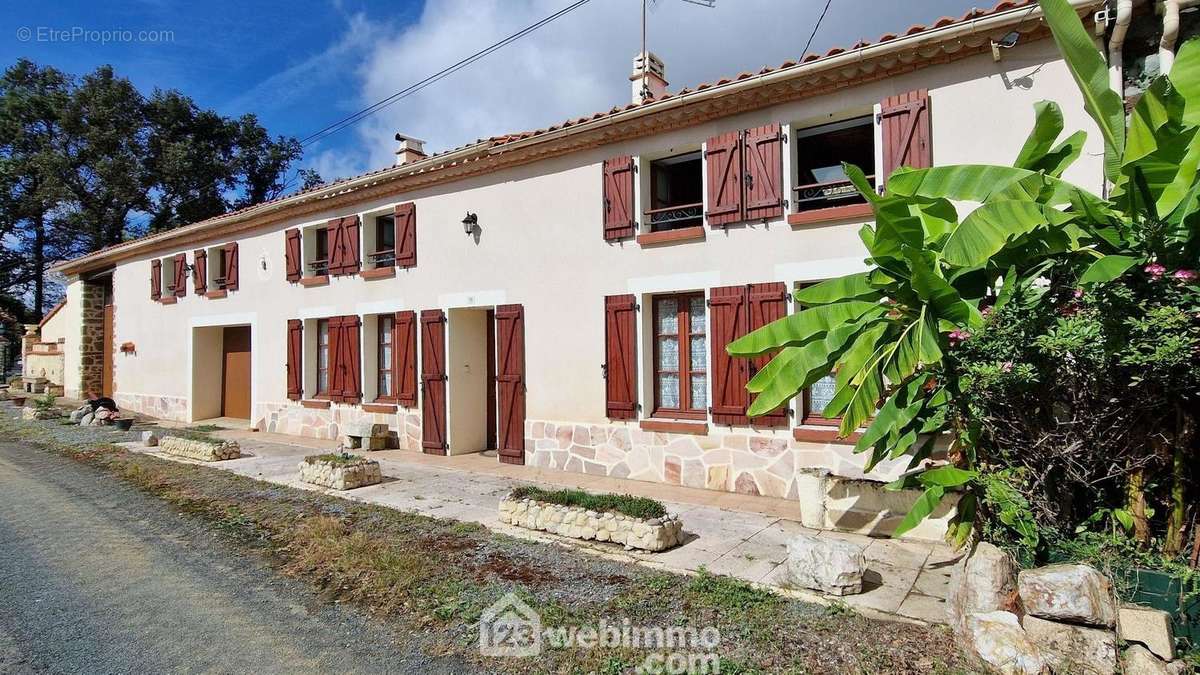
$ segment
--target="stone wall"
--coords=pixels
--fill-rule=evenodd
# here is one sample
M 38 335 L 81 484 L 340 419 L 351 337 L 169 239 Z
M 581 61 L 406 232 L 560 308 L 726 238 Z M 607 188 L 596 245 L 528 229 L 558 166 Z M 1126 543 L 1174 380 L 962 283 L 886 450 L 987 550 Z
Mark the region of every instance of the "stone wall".
M 352 430 L 357 430 L 365 423 L 386 424 L 396 434 L 395 445 L 398 449 L 421 451 L 421 417 L 418 409 L 399 408 L 398 413 L 377 413 L 365 412 L 360 405 L 342 405 L 334 403 L 328 408 L 307 408 L 297 403 L 262 403 L 255 406 L 253 426 L 263 431 L 332 440 L 338 440 Z
M 517 500 L 507 498 L 499 503 L 499 520 L 504 523 L 578 539 L 611 542 L 623 545 L 629 549 L 639 549 L 658 552 L 682 544 L 682 523 L 677 516 L 651 519 L 643 519 L 610 512 L 600 513 L 585 509 L 529 499 Z
M 203 461 L 219 461 L 240 458 L 240 447 L 236 441 L 229 440 L 218 442 L 213 442 L 170 436 L 159 439 L 158 445 L 161 451 L 167 454 Z
M 115 349 L 115 345 L 105 345 L 103 328 L 105 289 L 103 284 L 84 281 L 82 289 L 80 343 L 79 349 L 80 359 L 80 368 L 81 394 L 91 390 L 99 392 L 103 387 L 103 355 L 105 349 Z
M 535 420 L 526 423 L 526 463 L 535 466 L 600 475 L 658 482 L 682 486 L 782 498 L 796 498 L 798 494 L 797 476 L 800 469 L 825 469 L 839 477 L 863 478 L 864 455 L 854 455 L 850 445 L 800 442 L 793 439 L 789 430 L 748 433 L 745 429 L 712 427 L 703 435 L 645 431 L 634 425 L 591 425 Z M 882 462 L 869 476 L 875 480 L 891 480 L 899 476 L 907 466 L 907 459 Z
M 381 468 L 378 462 L 361 458 L 350 464 L 338 464 L 321 460 L 315 456 L 309 456 L 299 463 L 299 478 L 303 482 L 339 490 L 349 490 L 382 482 Z
M 183 397 L 134 394 L 117 392 L 114 397 L 118 407 L 125 411 L 140 413 L 154 418 L 185 422 L 188 421 L 188 399 Z

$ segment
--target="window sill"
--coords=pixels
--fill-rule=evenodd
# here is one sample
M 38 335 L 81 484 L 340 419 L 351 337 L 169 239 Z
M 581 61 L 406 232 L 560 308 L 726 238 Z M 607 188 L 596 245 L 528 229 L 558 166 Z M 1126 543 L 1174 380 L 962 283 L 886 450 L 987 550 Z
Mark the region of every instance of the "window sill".
M 792 213 L 787 216 L 787 221 L 789 225 L 795 226 L 866 217 L 871 216 L 873 212 L 870 204 L 852 204 L 843 206 L 830 207 Z
M 305 408 L 316 409 L 329 409 L 332 403 L 328 400 L 318 400 L 306 399 L 301 401 L 301 405 Z
M 159 299 L 160 304 L 167 305 L 175 304 L 178 302 L 178 298 L 174 296 L 166 296 L 168 297 L 163 297 Z
M 224 289 L 219 290 L 207 291 L 203 296 L 209 299 L 218 299 L 227 297 L 228 291 Z
M 861 432 L 854 432 L 847 438 L 838 438 L 838 429 L 834 427 L 801 426 L 791 429 L 794 440 L 802 442 L 825 443 L 830 443 L 846 445 L 856 444 L 861 436 Z
M 648 419 L 640 421 L 639 425 L 642 430 L 647 431 L 683 434 L 705 436 L 708 434 L 708 425 L 704 422 L 683 421 L 660 419 Z
M 301 277 L 300 281 L 301 285 L 305 287 L 312 287 L 328 285 L 329 283 L 329 275 L 320 275 L 316 276 Z
M 362 407 L 363 412 L 370 413 L 393 413 L 397 412 L 397 405 L 390 403 L 383 403 L 378 402 L 374 403 L 363 404 Z
M 395 277 L 395 267 L 390 266 L 388 267 L 378 267 L 373 269 L 361 270 L 360 275 L 363 279 L 368 280 L 387 278 L 391 278 Z
M 639 234 L 636 238 L 637 243 L 642 246 L 650 246 L 662 244 L 695 241 L 703 241 L 706 236 L 704 226 L 696 226 L 664 231 Z

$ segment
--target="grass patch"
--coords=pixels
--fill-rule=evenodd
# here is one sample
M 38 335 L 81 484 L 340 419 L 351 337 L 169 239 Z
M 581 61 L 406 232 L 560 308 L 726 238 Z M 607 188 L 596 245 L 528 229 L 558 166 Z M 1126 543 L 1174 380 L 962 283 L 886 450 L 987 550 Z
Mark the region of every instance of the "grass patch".
M 354 466 L 372 461 L 364 457 L 358 455 L 342 453 L 325 453 L 325 454 L 305 456 L 304 461 L 308 464 L 325 463 L 340 467 Z
M 628 495 L 606 494 L 594 494 L 578 489 L 545 490 L 534 486 L 522 486 L 513 490 L 510 496 L 514 500 L 529 499 L 600 512 L 614 512 L 636 518 L 650 519 L 664 517 L 667 512 L 662 503 L 653 499 Z

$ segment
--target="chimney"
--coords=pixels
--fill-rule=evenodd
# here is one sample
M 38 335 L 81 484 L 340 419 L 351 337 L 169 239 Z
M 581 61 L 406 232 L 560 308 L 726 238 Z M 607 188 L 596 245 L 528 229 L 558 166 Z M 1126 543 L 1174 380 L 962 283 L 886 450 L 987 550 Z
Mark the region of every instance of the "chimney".
M 668 83 L 665 79 L 665 67 L 661 59 L 652 52 L 643 52 L 635 56 L 633 63 L 633 72 L 630 77 L 632 88 L 632 103 L 643 103 L 651 98 L 656 99 L 665 94 Z
M 427 156 L 423 149 L 424 141 L 402 135 L 403 134 L 397 133 L 395 139 L 399 144 L 396 154 L 395 166 L 404 165 L 423 159 Z

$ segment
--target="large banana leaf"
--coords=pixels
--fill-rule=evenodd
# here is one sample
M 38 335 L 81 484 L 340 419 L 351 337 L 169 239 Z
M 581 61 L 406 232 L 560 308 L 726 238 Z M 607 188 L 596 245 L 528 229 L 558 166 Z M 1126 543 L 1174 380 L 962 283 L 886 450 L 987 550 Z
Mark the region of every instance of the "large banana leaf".
M 1182 123 L 1189 125 L 1200 125 L 1200 39 L 1194 38 L 1185 42 L 1179 49 L 1169 75 L 1170 79 L 1185 101 L 1185 106 Z
M 963 267 L 974 267 L 982 264 L 1004 247 L 1006 243 L 1047 224 L 1060 225 L 1069 221 L 1072 217 L 1057 209 L 1034 202 L 1004 199 L 986 202 L 967 216 L 959 226 L 952 232 L 943 249 L 944 258 L 950 264 Z
M 869 315 L 880 316 L 887 310 L 876 302 L 856 301 L 838 303 L 818 306 L 795 313 L 773 322 L 742 337 L 727 345 L 727 352 L 736 356 L 758 356 L 786 346 L 799 346 L 822 336 L 830 330 Z
M 1014 163 L 1014 167 L 1041 172 L 1057 177 L 1080 156 L 1087 135 L 1085 131 L 1079 130 L 1057 145 L 1054 143 L 1064 128 L 1062 112 L 1058 105 L 1051 101 L 1040 101 L 1035 104 L 1035 125 Z
M 1040 0 L 1043 14 L 1064 59 L 1083 96 L 1085 109 L 1097 124 L 1105 144 L 1105 175 L 1114 182 L 1118 179 L 1125 145 L 1125 113 L 1121 96 L 1110 88 L 1108 66 L 1093 37 L 1082 24 L 1074 8 L 1065 0 Z

